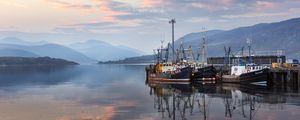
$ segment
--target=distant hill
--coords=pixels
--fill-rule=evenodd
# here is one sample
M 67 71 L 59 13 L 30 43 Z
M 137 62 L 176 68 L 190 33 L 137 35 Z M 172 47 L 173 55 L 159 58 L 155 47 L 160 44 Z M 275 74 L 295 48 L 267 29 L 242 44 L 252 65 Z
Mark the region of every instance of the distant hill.
M 87 40 L 89 41 L 78 43 L 77 43 L 70 45 L 71 48 L 75 50 L 79 51 L 89 57 L 100 61 L 116 60 L 123 59 L 127 57 L 130 57 L 142 55 L 142 52 L 139 51 L 135 49 L 124 46 L 114 46 L 108 43 L 102 41 L 96 40 Z
M 6 56 L 25 57 L 31 57 L 44 56 L 48 56 L 54 58 L 59 58 L 77 62 L 83 64 L 96 63 L 96 60 L 94 60 L 74 50 L 64 46 L 56 44 L 52 44 L 34 45 L 19 45 L 22 43 L 16 44 L 10 44 L 0 43 L 0 50 L 4 50 L 0 52 L 0 56 Z
M 78 65 L 78 63 L 61 59 L 52 58 L 48 57 L 39 57 L 35 58 L 31 57 L 0 57 L 0 66 L 29 66 L 34 65 L 45 66 L 62 65 Z
M 252 39 L 252 46 L 254 51 L 266 51 L 285 50 L 287 58 L 300 58 L 300 18 L 296 18 L 288 20 L 274 23 L 264 23 L 246 27 L 242 27 L 226 31 L 220 31 L 214 34 L 206 35 L 207 42 L 208 56 L 224 56 L 224 46 L 232 47 L 233 51 L 240 50 L 243 46 L 245 47 L 247 46 L 246 39 L 248 38 Z M 184 43 L 186 47 L 191 45 L 196 49 L 194 50 L 199 52 L 198 46 L 201 46 L 202 41 L 201 39 L 204 34 L 200 33 L 195 33 L 186 35 L 181 38 L 184 38 Z M 177 47 L 181 43 L 177 39 L 176 43 Z M 199 36 L 197 37 L 194 36 Z
M 13 56 L 26 57 L 38 57 L 40 56 L 36 54 L 28 51 L 17 49 L 0 49 L 0 56 L 13 57 Z
M 143 56 L 133 57 L 122 59 L 124 60 L 118 60 L 112 61 L 114 60 L 108 61 L 103 62 L 101 61 L 97 63 L 101 64 L 120 64 L 135 63 L 153 63 L 154 61 L 154 56 L 152 55 L 145 55 Z
M 45 41 L 33 42 L 28 42 L 15 37 L 5 37 L 7 38 L 0 39 L 0 43 L 9 44 L 25 45 L 30 45 L 28 46 L 36 45 L 40 45 L 47 44 L 49 43 Z
M 34 46 L 27 48 L 28 51 L 42 55 L 56 58 L 60 58 L 68 60 L 77 62 L 83 64 L 92 63 L 96 63 L 96 61 L 74 50 L 64 46 L 56 44 L 44 44 L 46 45 Z
M 235 29 L 223 31 L 221 30 L 216 30 L 206 31 L 205 33 L 207 46 L 208 56 L 224 56 L 225 52 L 224 51 L 224 46 L 228 47 L 232 47 L 232 51 L 239 51 L 243 47 L 245 47 L 245 52 L 247 48 L 247 44 L 246 42 L 247 38 L 252 39 L 252 46 L 254 51 L 269 51 L 284 50 L 287 58 L 291 58 L 300 59 L 300 18 L 295 18 L 288 20 L 279 22 L 271 23 L 265 23 L 257 24 L 252 26 L 244 27 L 240 27 Z M 193 48 L 195 55 L 200 52 L 200 48 L 202 43 L 203 32 L 199 32 L 195 33 L 191 33 L 184 36 L 175 41 L 175 48 L 178 48 L 182 40 L 186 49 L 190 44 Z M 133 57 L 136 59 L 145 59 L 145 56 L 140 56 L 138 57 Z M 132 59 L 127 57 L 126 62 L 130 62 L 128 60 Z M 150 59 L 152 57 L 146 56 Z

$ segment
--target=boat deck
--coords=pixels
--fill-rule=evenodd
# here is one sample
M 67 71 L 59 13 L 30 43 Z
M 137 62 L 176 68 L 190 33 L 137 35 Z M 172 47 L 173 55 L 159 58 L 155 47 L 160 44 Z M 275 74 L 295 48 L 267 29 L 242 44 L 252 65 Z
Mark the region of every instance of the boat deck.
M 239 78 L 239 76 L 233 75 L 223 75 L 222 78 L 228 80 L 235 80 Z

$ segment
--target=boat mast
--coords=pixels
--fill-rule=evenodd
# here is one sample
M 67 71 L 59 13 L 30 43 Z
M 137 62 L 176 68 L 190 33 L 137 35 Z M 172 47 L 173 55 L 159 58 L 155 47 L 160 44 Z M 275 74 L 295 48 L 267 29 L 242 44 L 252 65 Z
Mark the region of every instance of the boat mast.
M 195 63 L 195 59 L 193 51 L 191 44 L 188 49 L 188 55 L 189 61 L 192 65 L 193 64 Z M 191 60 L 190 61 L 190 59 L 191 59 Z
M 163 58 L 163 48 L 164 50 L 163 46 L 164 48 L 163 42 L 164 44 L 163 34 L 161 37 L 161 56 L 160 54 L 162 61 L 162 62 L 166 62 L 167 61 L 163 60 L 167 58 Z
M 176 62 L 183 62 L 184 60 L 188 60 L 187 59 L 184 47 L 183 43 L 184 39 L 183 37 L 180 42 L 180 46 L 178 50 L 177 48 L 177 58 Z
M 156 63 L 154 62 L 159 63 L 159 59 L 158 55 L 160 54 L 156 54 L 156 50 L 154 48 L 153 51 L 154 63 L 154 64 Z
M 205 62 L 205 54 L 206 50 L 205 52 L 206 46 L 206 41 L 205 37 L 206 37 L 205 29 L 206 28 L 202 27 L 203 32 L 203 36 L 202 40 L 203 38 L 202 51 L 202 66 L 204 66 Z
M 161 42 L 160 40 L 161 44 L 161 49 L 163 49 L 164 45 L 163 46 L 164 40 L 164 35 L 162 33 L 161 38 Z
M 251 48 L 252 40 L 248 38 L 247 37 L 247 41 L 249 52 L 248 50 L 249 54 L 248 52 L 249 56 L 247 57 L 249 57 L 249 61 L 247 62 L 252 63 L 251 54 Z
M 174 38 L 174 25 L 176 22 L 174 18 L 170 20 L 169 23 L 172 24 L 172 62 L 175 63 L 175 51 Z
M 158 48 L 157 51 L 157 63 L 160 63 L 161 55 L 162 51 Z

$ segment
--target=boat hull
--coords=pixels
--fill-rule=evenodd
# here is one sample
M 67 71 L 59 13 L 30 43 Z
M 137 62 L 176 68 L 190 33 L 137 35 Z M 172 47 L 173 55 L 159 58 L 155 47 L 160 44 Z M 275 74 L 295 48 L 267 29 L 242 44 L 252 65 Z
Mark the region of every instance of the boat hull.
M 226 75 L 222 76 L 222 82 L 229 83 L 249 83 L 258 82 L 267 81 L 268 77 L 268 73 L 269 69 L 262 69 L 262 70 L 246 73 L 242 74 L 238 76 L 232 75 Z
M 192 78 L 193 81 L 212 81 L 216 80 L 217 76 L 217 70 L 212 66 L 207 66 L 209 67 L 200 68 L 196 71 L 198 72 L 194 72 Z
M 161 73 L 153 72 L 156 70 L 150 71 L 152 70 L 146 70 L 147 74 L 147 81 L 151 81 L 166 82 L 190 82 L 193 70 L 193 68 L 189 66 L 187 67 L 185 67 L 175 72 L 176 71 L 172 72 L 167 72 Z
M 179 72 L 171 74 L 171 79 L 175 79 L 186 80 L 190 80 L 192 75 L 193 68 L 188 66 L 189 67 L 182 68 Z

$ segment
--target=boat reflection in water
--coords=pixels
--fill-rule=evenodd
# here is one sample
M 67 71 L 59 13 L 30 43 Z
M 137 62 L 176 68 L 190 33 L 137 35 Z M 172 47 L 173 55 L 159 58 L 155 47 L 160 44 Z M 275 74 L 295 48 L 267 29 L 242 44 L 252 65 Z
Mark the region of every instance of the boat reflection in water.
M 153 96 L 154 102 L 154 108 L 158 110 L 161 115 L 161 119 L 198 119 L 200 118 L 205 120 L 212 119 L 246 119 L 250 120 L 255 119 L 264 119 L 268 118 L 283 119 L 279 117 L 273 116 L 274 114 L 280 116 L 280 111 L 285 110 L 285 107 L 287 107 L 286 103 L 293 104 L 299 103 L 300 98 L 298 93 L 289 93 L 283 92 L 277 89 L 270 89 L 265 86 L 251 85 L 243 86 L 236 84 L 223 84 L 219 85 L 213 84 L 199 84 L 195 85 L 187 84 L 163 84 L 149 83 L 148 85 L 150 88 L 150 95 Z M 290 118 L 285 114 L 283 118 L 287 117 L 290 119 L 297 119 L 295 118 Z M 300 114 L 294 111 L 296 116 Z M 299 109 L 299 105 L 297 105 L 296 109 Z

